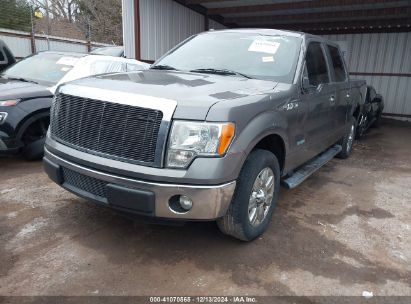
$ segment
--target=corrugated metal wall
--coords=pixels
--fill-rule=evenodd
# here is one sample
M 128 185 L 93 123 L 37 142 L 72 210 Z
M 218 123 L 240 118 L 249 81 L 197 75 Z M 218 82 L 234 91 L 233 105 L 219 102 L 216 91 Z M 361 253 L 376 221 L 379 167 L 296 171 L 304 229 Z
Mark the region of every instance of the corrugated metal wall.
M 125 56 L 128 58 L 135 58 L 135 37 L 134 14 L 134 1 L 128 0 L 122 0 L 122 13 L 123 25 L 122 23 L 123 31 L 123 36 Z
M 50 50 L 57 51 L 65 51 L 74 52 L 87 53 L 88 49 L 86 45 L 84 44 L 79 44 L 70 42 L 66 42 L 49 40 L 49 42 L 45 39 L 36 39 L 35 44 L 36 42 L 36 48 L 37 52 L 42 51 Z
M 375 87 L 378 93 L 382 94 L 385 100 L 385 108 L 384 112 L 394 114 L 411 115 L 411 56 L 411 32 L 406 33 L 389 33 L 357 34 L 327 35 L 326 37 L 331 40 L 346 43 L 347 47 L 347 62 L 350 73 L 360 74 L 352 76 L 353 78 L 364 79 L 370 84 Z M 404 76 L 374 75 L 372 76 L 360 75 L 364 73 L 387 74 L 399 74 Z
M 141 26 L 140 30 L 141 40 L 141 59 L 146 60 L 156 60 L 173 47 L 186 38 L 194 34 L 204 31 L 205 22 L 204 16 L 173 1 L 167 0 L 140 0 L 140 22 Z
M 87 41 L 66 38 L 51 36 L 48 37 L 49 43 L 44 35 L 36 35 L 35 43 L 37 52 L 46 50 L 75 52 L 88 53 Z M 29 32 L 25 32 L 6 29 L 0 28 L 0 39 L 4 41 L 9 47 L 15 56 L 19 58 L 23 58 L 31 54 L 31 40 Z M 92 46 L 105 46 L 108 44 L 103 44 L 92 42 Z
M 29 33 L 25 32 L 12 30 L 9 30 L 0 28 L 0 39 L 4 41 L 8 46 L 14 55 L 14 56 L 19 57 L 25 57 L 31 54 L 31 45 L 30 38 L 18 37 L 16 37 L 10 36 L 14 34 L 19 35 L 25 35 Z

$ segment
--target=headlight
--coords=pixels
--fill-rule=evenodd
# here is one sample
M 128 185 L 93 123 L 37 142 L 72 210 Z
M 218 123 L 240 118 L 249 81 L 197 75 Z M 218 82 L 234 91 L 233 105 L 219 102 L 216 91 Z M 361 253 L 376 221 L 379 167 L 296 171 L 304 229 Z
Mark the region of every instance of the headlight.
M 0 106 L 14 106 L 19 103 L 20 100 L 18 99 L 12 99 L 10 100 L 0 100 Z
M 201 122 L 179 121 L 174 121 L 169 140 L 167 159 L 167 167 L 184 168 L 188 166 L 195 157 L 200 156 L 220 156 L 224 155 L 234 136 L 235 126 L 233 123 L 211 123 Z
M 8 113 L 2 112 L 0 112 L 0 125 L 6 120 Z

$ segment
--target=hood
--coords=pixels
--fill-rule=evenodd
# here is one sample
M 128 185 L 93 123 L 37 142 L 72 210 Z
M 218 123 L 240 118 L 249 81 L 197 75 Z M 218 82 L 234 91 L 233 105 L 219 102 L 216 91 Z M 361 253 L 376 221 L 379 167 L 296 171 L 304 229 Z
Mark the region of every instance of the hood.
M 183 72 L 154 70 L 147 70 L 138 72 L 126 73 L 121 73 L 98 76 L 77 80 L 71 83 L 78 85 L 97 88 L 108 89 L 125 92 L 134 92 L 140 95 L 170 99 L 177 101 L 177 107 L 173 118 L 186 118 L 204 120 L 211 106 L 223 100 L 235 100 L 253 95 L 264 94 L 271 92 L 278 83 L 270 81 L 250 79 L 234 76 L 224 76 L 218 75 Z
M 44 86 L 38 84 L 16 80 L 0 78 L 0 100 L 15 99 L 28 99 L 40 97 L 52 96 L 52 93 Z

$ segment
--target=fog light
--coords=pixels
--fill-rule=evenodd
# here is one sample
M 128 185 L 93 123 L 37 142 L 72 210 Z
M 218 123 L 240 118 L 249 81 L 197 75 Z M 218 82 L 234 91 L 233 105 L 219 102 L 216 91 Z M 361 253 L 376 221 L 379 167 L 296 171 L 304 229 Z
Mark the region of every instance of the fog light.
M 193 202 L 189 197 L 182 195 L 175 195 L 169 199 L 169 208 L 174 212 L 180 214 L 184 214 L 188 212 L 192 209 L 193 203 Z
M 179 201 L 180 205 L 184 210 L 188 211 L 192 208 L 193 204 L 192 200 L 188 197 L 183 195 L 184 196 L 180 196 Z

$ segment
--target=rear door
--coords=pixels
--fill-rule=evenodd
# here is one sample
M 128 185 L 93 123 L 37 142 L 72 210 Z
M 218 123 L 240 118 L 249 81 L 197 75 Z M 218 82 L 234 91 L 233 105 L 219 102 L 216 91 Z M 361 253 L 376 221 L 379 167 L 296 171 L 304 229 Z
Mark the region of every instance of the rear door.
M 346 71 L 343 59 L 339 50 L 338 47 L 331 45 L 326 46 L 328 54 L 330 70 L 331 70 L 332 83 L 335 88 L 336 92 L 335 98 L 334 102 L 330 102 L 330 114 L 334 119 L 333 132 L 334 130 L 334 140 L 336 141 L 344 135 L 345 130 L 345 126 L 347 119 L 347 113 L 350 100 L 350 88 L 347 71 Z
M 308 118 L 306 122 L 306 139 L 308 143 L 307 147 L 310 156 L 313 157 L 325 149 L 332 144 L 330 138 L 333 133 L 334 119 L 330 114 L 330 105 L 334 102 L 336 93 L 334 85 L 330 84 L 330 75 L 323 46 L 320 42 L 310 42 L 307 47 L 305 59 L 305 68 L 303 77 L 308 78 L 309 84 L 309 88 L 304 88 L 304 92 L 302 96 L 303 101 L 309 105 L 309 109 Z

